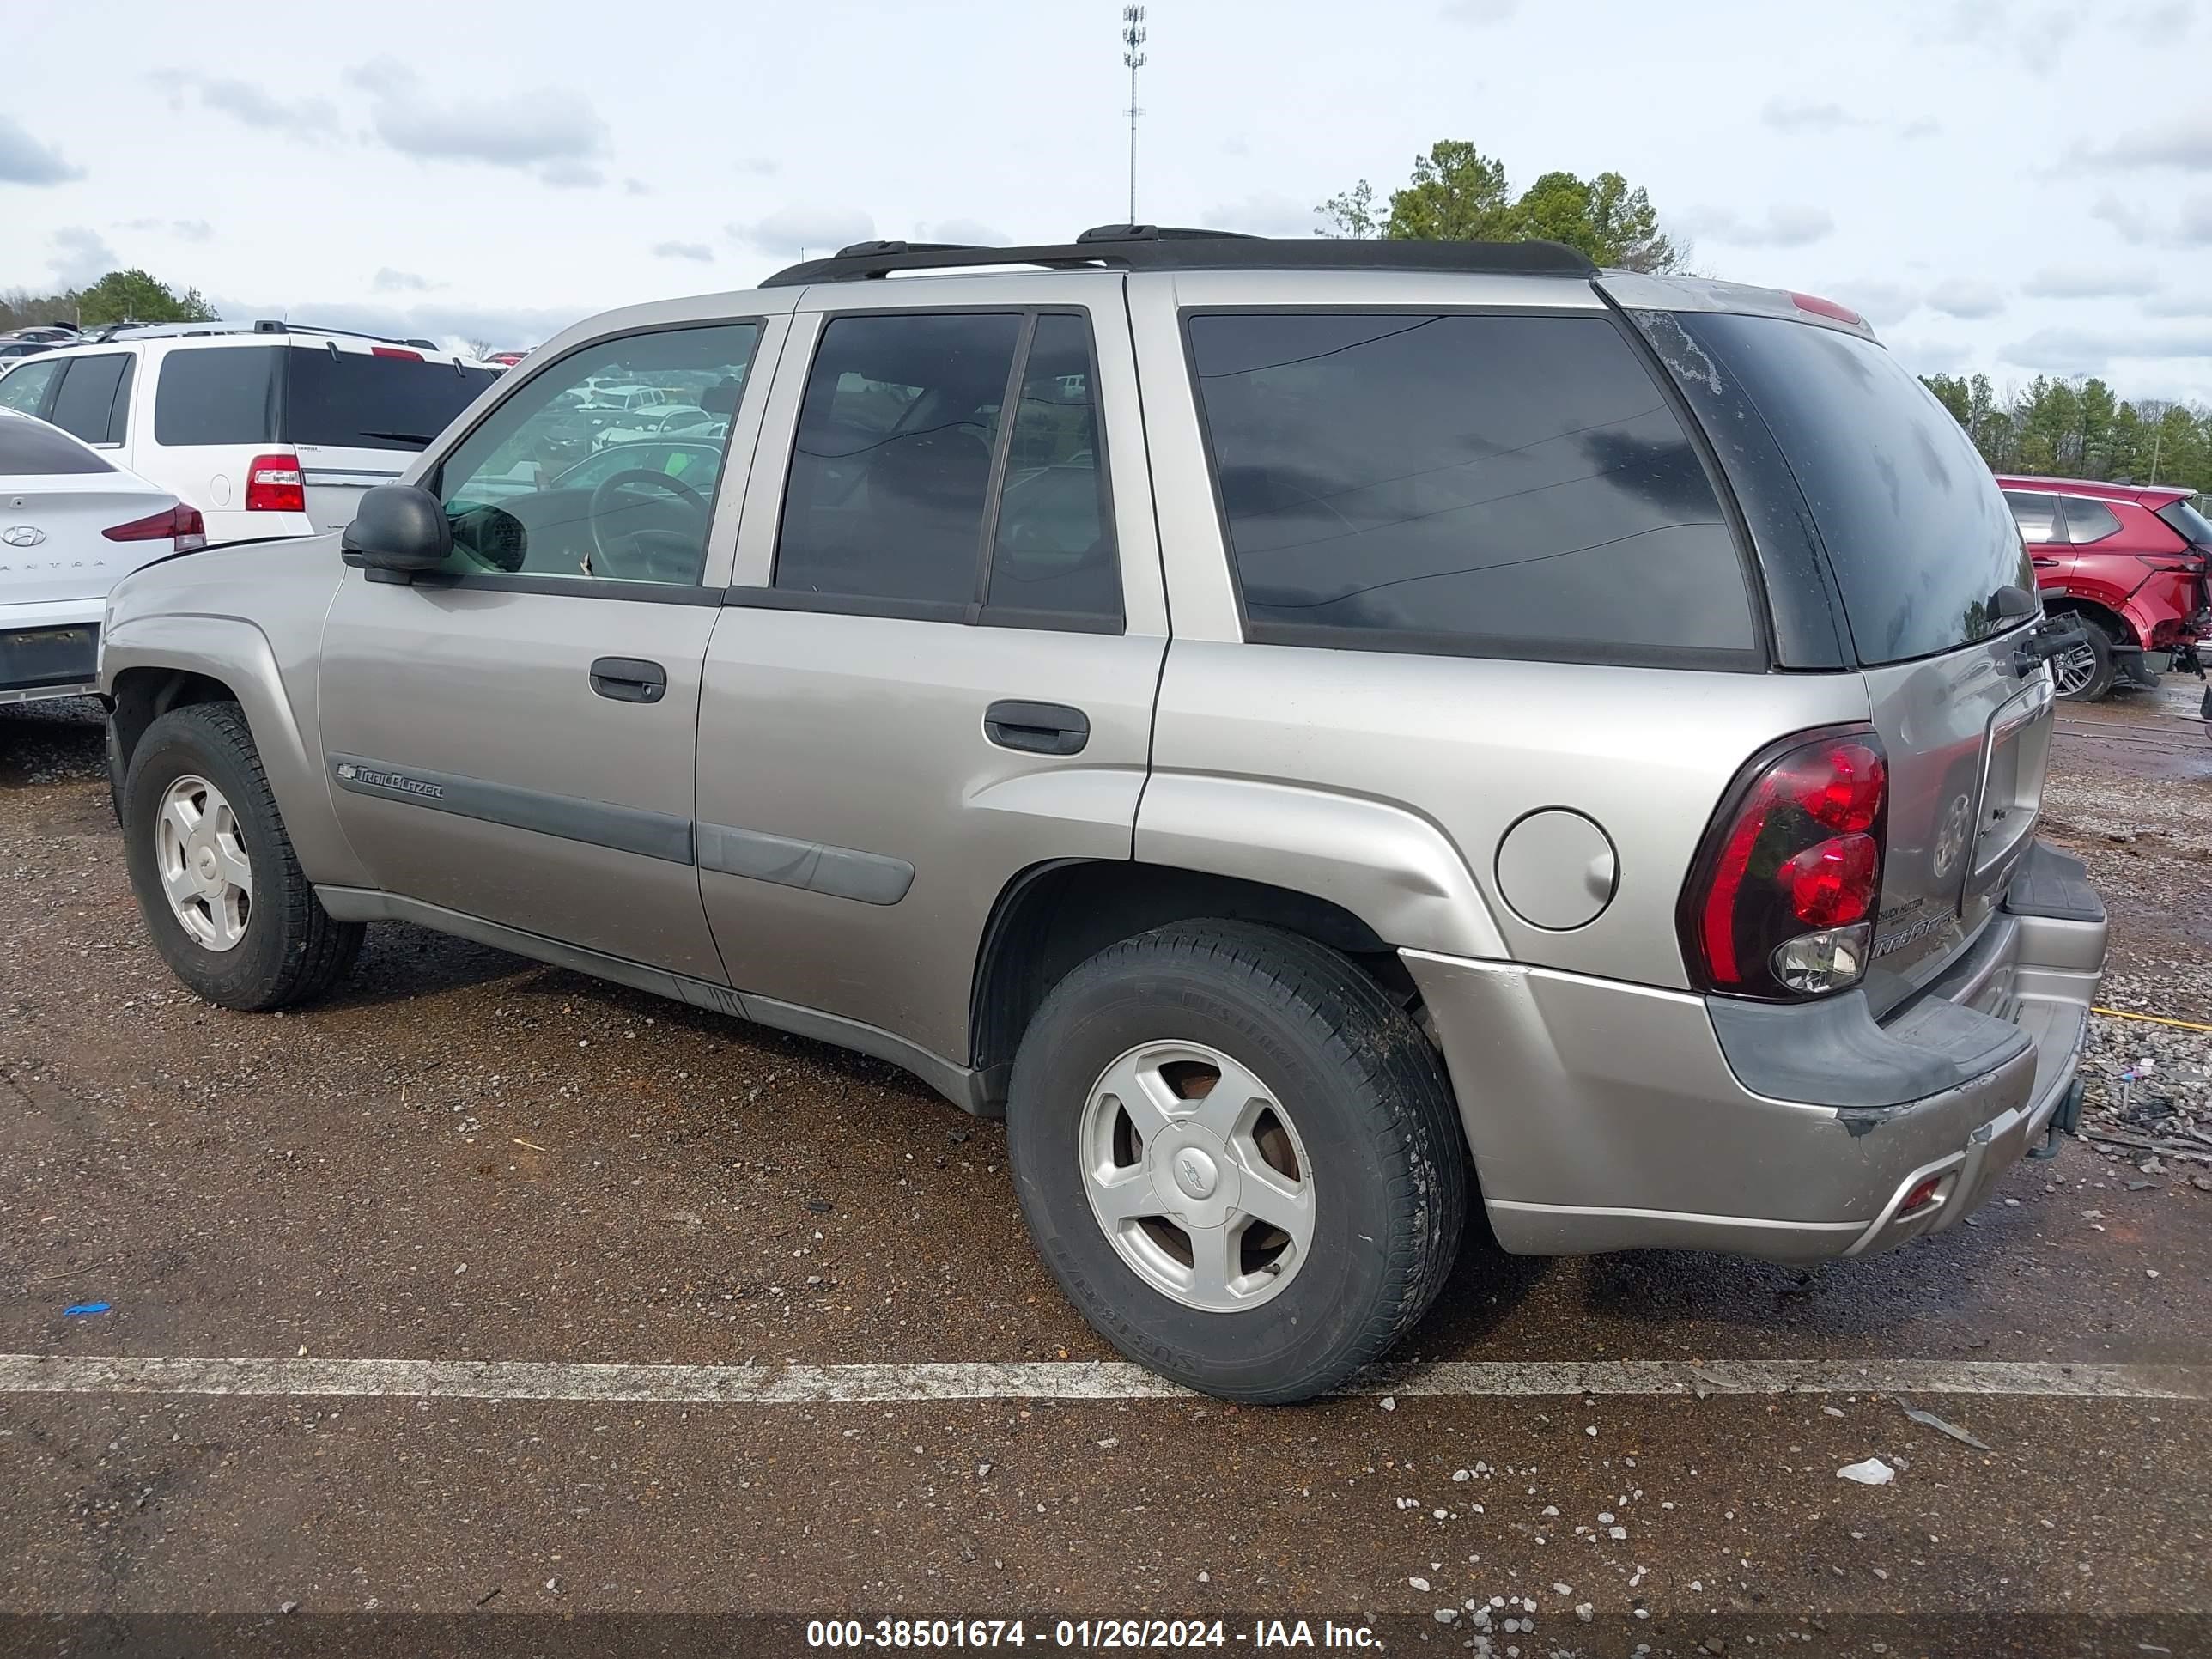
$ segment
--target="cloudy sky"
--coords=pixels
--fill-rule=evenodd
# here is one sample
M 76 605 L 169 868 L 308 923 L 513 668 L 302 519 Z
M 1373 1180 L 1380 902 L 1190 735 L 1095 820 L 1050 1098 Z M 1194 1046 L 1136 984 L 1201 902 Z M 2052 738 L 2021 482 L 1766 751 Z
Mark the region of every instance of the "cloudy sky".
M 1127 215 L 1120 0 L 819 0 L 776 6 L 574 0 L 380 0 L 374 6 L 243 7 L 203 0 L 184 28 L 166 4 L 10 0 L 8 89 L 0 99 L 0 286 L 46 290 L 125 263 L 201 289 L 229 317 L 275 315 L 523 345 L 589 312 L 647 298 L 744 287 L 784 262 L 866 235 L 1048 241 Z M 1364 176 L 1387 188 L 1434 139 L 1463 137 L 1504 161 L 1517 185 L 1549 169 L 1620 170 L 1645 187 L 1704 273 L 1821 291 L 1857 305 L 1917 369 L 2105 374 L 2126 394 L 2212 398 L 2212 0 L 1862 0 L 1790 9 L 1763 0 L 1150 0 L 1138 216 L 1294 235 L 1312 230 L 1311 204 Z

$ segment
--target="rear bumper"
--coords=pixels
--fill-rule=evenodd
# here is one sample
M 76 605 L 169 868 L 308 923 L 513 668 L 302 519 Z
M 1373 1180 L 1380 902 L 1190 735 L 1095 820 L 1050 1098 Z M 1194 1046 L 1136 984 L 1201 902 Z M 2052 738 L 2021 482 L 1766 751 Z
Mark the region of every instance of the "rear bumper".
M 1574 1254 L 1645 1247 L 1720 1249 L 1790 1261 L 1866 1254 L 1952 1224 L 1988 1198 L 1998 1178 L 2038 1140 L 2070 1091 L 2105 952 L 2105 918 L 2077 864 L 2038 845 L 2022 862 L 2008 902 L 1970 952 L 1908 1010 L 1877 1024 L 1857 994 L 1801 1008 L 1758 1007 L 1522 966 L 1404 951 L 1446 1054 L 1492 1228 L 1507 1249 L 1526 1254 Z M 1932 1177 L 1936 1195 L 1906 1212 L 1906 1196 Z

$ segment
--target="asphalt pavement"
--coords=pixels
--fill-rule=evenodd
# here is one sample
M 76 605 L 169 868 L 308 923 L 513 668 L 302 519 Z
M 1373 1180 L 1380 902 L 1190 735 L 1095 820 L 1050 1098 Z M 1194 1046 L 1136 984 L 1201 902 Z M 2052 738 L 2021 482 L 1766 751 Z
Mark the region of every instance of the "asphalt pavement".
M 406 927 L 374 929 L 355 980 L 326 1005 L 277 1018 L 237 1016 L 199 1004 L 170 978 L 140 931 L 101 774 L 96 708 L 72 703 L 0 714 L 0 1652 L 730 1652 L 836 1645 L 1262 1648 L 1297 1644 L 1507 1654 L 2212 1652 L 2212 1160 L 2113 1146 L 2019 1167 L 1974 1224 L 1875 1259 L 1805 1270 L 1674 1252 L 1531 1261 L 1473 1242 L 1440 1305 L 1389 1373 L 1310 1408 L 1242 1410 L 1164 1389 L 1119 1363 L 1065 1305 L 1026 1243 L 1004 1162 L 1004 1137 L 887 1066 Z M 2090 859 L 2116 924 L 2112 988 L 2130 1012 L 2212 1025 L 2203 939 L 2212 906 L 2212 742 L 2177 714 L 2174 693 L 2071 712 L 2055 752 L 2050 833 Z M 2100 1049 L 2117 1066 L 2156 1047 L 2185 1117 L 2204 1109 L 2202 1033 L 2100 1018 Z M 1875 1459 L 1885 1484 L 1838 1475 Z

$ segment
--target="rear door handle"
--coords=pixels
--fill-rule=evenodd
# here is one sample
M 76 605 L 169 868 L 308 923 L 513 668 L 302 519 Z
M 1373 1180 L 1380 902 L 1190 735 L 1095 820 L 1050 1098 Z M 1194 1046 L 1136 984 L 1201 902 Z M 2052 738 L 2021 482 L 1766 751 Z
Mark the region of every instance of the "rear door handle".
M 667 684 L 666 671 L 661 665 L 647 660 L 606 656 L 592 662 L 590 672 L 591 688 L 597 695 L 612 700 L 646 703 L 658 702 L 665 696 Z
M 1057 756 L 1070 756 L 1080 752 L 1087 744 L 1091 725 L 1083 711 L 1066 705 L 1003 699 L 992 703 L 987 710 L 983 725 L 987 737 L 997 745 L 1018 751 Z

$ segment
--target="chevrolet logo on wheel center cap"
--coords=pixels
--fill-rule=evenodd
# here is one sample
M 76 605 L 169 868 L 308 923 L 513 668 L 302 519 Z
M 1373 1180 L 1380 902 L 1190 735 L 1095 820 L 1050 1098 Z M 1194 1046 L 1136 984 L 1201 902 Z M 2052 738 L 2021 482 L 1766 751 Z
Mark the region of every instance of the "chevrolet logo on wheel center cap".
M 1212 1195 L 1218 1183 L 1218 1170 L 1212 1158 L 1198 1147 L 1187 1147 L 1176 1153 L 1171 1164 L 1173 1176 L 1178 1188 L 1193 1199 L 1204 1200 Z

